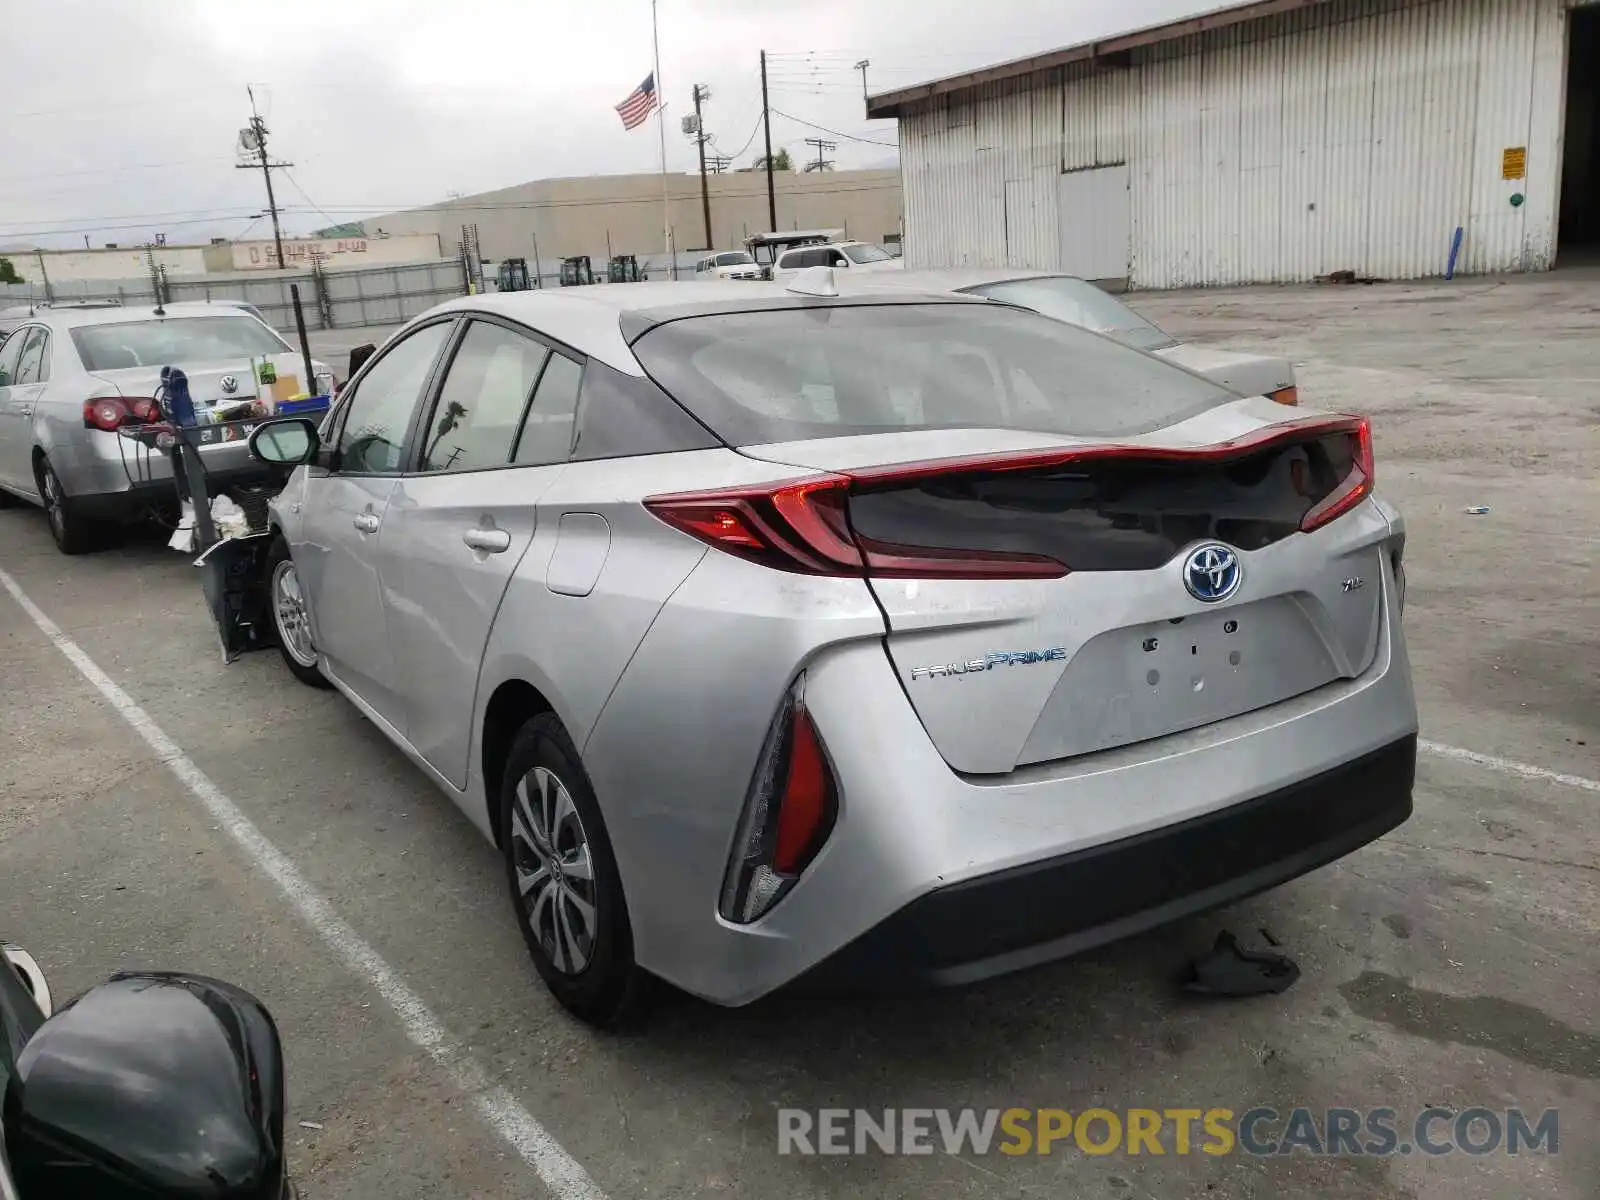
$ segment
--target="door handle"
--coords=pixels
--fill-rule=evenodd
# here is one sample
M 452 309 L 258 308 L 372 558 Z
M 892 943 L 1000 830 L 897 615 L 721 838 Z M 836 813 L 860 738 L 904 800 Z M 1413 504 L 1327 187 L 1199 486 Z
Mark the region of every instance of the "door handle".
M 366 512 L 355 517 L 353 522 L 355 529 L 364 534 L 373 534 L 378 532 L 380 522 L 377 514 Z
M 31 417 L 34 412 L 34 406 L 32 404 L 19 406 L 18 413 L 24 417 Z
M 501 553 L 507 551 L 511 544 L 511 535 L 506 531 L 494 528 L 474 528 L 463 535 L 463 542 L 473 550 L 488 553 Z

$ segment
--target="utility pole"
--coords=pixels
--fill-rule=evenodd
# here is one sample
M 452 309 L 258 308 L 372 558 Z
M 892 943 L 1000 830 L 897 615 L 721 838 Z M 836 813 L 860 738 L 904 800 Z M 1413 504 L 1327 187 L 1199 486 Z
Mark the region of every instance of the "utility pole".
M 767 62 L 766 50 L 762 50 L 760 56 L 760 65 L 762 100 L 762 117 L 765 135 L 765 163 L 769 217 L 769 227 L 772 232 L 777 232 L 777 227 L 770 122 L 770 111 L 768 95 Z
M 702 113 L 702 102 L 710 98 L 710 90 L 707 85 L 695 84 L 693 94 L 695 109 L 695 135 L 698 147 L 704 230 L 704 245 L 708 251 L 716 249 L 713 242 L 705 147 L 708 137 L 704 128 Z
M 870 64 L 870 60 L 864 59 L 855 64 L 855 69 L 860 71 L 862 76 L 863 94 L 864 106 L 868 101 L 867 69 Z
M 53 291 L 46 268 L 43 250 L 35 250 L 45 293 L 46 302 L 53 303 L 54 299 Z M 30 300 L 31 298 L 31 287 L 30 289 Z
M 258 162 L 235 164 L 240 169 L 255 169 L 258 165 L 264 176 L 275 241 L 277 264 L 280 269 L 286 268 L 279 217 L 274 195 L 271 172 L 275 168 L 282 169 L 294 165 L 285 161 L 273 162 L 269 160 L 267 149 L 267 138 L 268 130 L 256 109 L 252 88 L 246 88 L 253 108 L 249 126 L 240 133 L 240 146 L 243 151 L 255 153 Z
M 819 138 L 806 138 L 806 144 L 815 147 L 817 152 L 816 160 L 808 165 L 807 170 L 821 172 L 833 168 L 834 162 L 823 157 L 826 151 L 831 151 L 837 149 L 837 143 Z

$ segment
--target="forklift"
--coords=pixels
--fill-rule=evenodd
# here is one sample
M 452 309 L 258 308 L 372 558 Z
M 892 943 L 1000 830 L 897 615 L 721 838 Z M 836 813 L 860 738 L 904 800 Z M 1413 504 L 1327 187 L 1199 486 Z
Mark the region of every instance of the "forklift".
M 647 274 L 640 269 L 635 255 L 614 255 L 608 262 L 608 280 L 612 283 L 642 282 L 647 280 Z
M 588 285 L 596 282 L 589 256 L 574 256 L 561 259 L 560 282 L 562 287 Z
M 517 257 L 503 260 L 499 265 L 497 279 L 497 288 L 501 292 L 529 291 L 532 287 L 526 258 Z

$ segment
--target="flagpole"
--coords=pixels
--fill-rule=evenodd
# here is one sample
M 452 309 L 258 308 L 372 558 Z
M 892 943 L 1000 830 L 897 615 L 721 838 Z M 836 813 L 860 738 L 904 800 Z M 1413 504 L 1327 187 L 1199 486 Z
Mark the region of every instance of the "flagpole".
M 665 150 L 664 101 L 665 93 L 663 88 L 659 62 L 659 37 L 657 17 L 657 0 L 652 0 L 652 27 L 654 58 L 654 84 L 657 103 L 656 107 L 660 152 L 660 164 L 663 194 L 663 229 L 664 247 L 667 258 L 668 278 L 676 279 L 677 275 L 675 259 L 672 249 L 669 190 Z

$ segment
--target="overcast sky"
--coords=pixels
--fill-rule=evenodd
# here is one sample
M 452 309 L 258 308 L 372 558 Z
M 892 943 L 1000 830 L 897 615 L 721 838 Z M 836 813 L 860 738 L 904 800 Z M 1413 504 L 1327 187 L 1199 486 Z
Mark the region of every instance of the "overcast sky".
M 172 244 L 220 236 L 270 236 L 261 172 L 234 169 L 237 131 L 248 120 L 250 84 L 271 130 L 272 153 L 296 165 L 275 179 L 288 233 L 544 177 L 654 171 L 660 154 L 654 123 L 626 133 L 613 109 L 652 69 L 650 0 L 131 0 L 36 0 L 8 35 L 0 82 L 0 246 L 138 244 L 160 230 Z M 846 134 L 831 155 L 841 169 L 894 163 L 895 122 L 865 120 L 858 59 L 869 59 L 868 86 L 875 92 L 1156 22 L 1215 5 L 1167 0 L 660 0 L 660 42 L 669 170 L 694 170 L 694 145 L 677 130 L 697 81 L 713 89 L 705 120 L 717 147 L 743 165 L 759 152 L 759 50 L 772 55 L 773 138 L 798 160 L 810 153 L 803 138 L 819 135 L 790 116 Z

